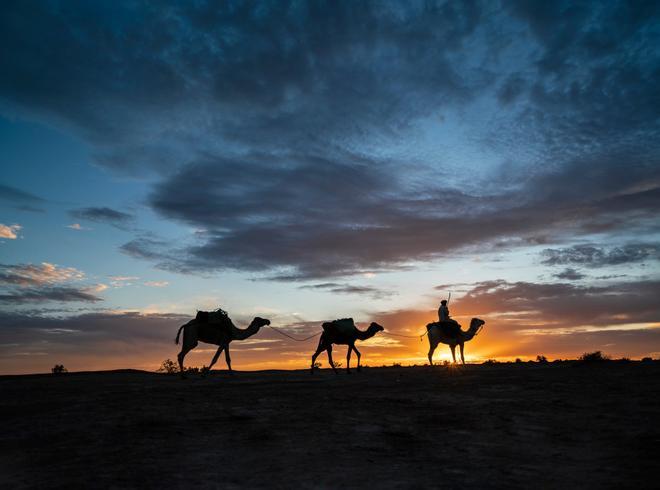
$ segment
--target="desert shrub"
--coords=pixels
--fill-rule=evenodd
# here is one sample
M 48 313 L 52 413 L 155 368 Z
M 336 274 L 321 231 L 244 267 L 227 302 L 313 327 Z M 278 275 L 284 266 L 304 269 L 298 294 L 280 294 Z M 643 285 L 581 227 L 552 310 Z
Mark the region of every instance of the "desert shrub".
M 494 359 L 489 359 L 485 361 L 481 364 L 490 365 L 500 364 L 498 363 L 500 362 Z
M 51 369 L 52 373 L 53 374 L 58 375 L 63 374 L 68 372 L 68 370 L 61 364 L 57 364 Z
M 163 372 L 167 374 L 175 374 L 179 372 L 179 368 L 177 364 L 175 362 L 168 358 L 168 359 L 164 360 L 161 365 L 157 370 L 157 372 Z
M 610 360 L 609 356 L 605 355 L 600 351 L 596 351 L 589 353 L 585 353 L 577 359 L 582 362 L 601 362 Z
M 392 367 L 401 367 L 401 363 L 395 362 L 392 365 Z
M 548 361 L 546 357 L 547 356 L 541 355 L 537 355 L 536 360 L 536 362 L 541 363 L 547 363 Z
M 522 360 L 520 358 L 516 358 L 515 361 L 516 364 L 518 364 L 522 363 Z
M 641 360 L 641 362 L 645 363 L 649 363 L 653 362 L 653 359 L 650 357 L 643 357 Z
M 450 364 L 451 363 L 447 360 L 445 360 L 442 362 L 443 366 L 449 366 Z

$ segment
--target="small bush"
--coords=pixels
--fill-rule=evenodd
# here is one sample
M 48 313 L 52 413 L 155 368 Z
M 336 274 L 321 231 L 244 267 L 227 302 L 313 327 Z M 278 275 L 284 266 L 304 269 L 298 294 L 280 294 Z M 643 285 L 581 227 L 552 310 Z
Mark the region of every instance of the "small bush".
M 63 374 L 68 372 L 68 370 L 61 364 L 57 364 L 51 369 L 52 373 L 53 374 L 58 375 Z
M 518 364 L 522 363 L 522 360 L 520 358 L 516 358 L 515 361 L 516 364 Z
M 173 361 L 171 359 L 167 359 L 162 362 L 161 366 L 157 369 L 157 372 L 163 372 L 167 374 L 175 374 L 179 372 L 179 368 L 177 364 Z
M 601 362 L 610 360 L 609 356 L 605 355 L 600 351 L 596 351 L 589 353 L 585 353 L 577 359 L 582 362 Z
M 541 363 L 547 363 L 548 361 L 546 357 L 547 356 L 541 355 L 537 355 L 536 360 L 536 362 Z
M 490 365 L 500 364 L 498 363 L 500 362 L 494 359 L 489 359 L 485 361 L 481 364 Z
M 652 363 L 653 361 L 654 360 L 650 357 L 645 357 L 641 359 L 642 364 L 643 363 Z

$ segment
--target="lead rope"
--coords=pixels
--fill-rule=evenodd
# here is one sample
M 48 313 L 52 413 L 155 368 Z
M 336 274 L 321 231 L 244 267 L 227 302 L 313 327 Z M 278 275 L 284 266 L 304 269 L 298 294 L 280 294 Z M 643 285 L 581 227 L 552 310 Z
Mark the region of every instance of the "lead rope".
M 323 332 L 319 332 L 303 339 L 299 339 L 292 336 L 283 331 L 281 331 L 277 328 L 270 325 L 267 326 L 269 327 L 278 333 L 295 341 L 300 342 L 306 341 L 315 337 L 321 334 Z

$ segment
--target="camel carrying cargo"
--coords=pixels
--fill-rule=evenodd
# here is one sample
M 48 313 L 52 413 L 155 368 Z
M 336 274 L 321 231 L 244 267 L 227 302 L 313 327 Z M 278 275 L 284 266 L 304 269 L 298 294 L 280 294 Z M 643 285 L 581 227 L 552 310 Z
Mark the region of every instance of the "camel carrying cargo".
M 194 319 L 181 326 L 176 335 L 175 343 L 179 344 L 180 335 L 183 331 L 183 339 L 181 352 L 177 355 L 181 375 L 185 377 L 185 370 L 183 364 L 184 359 L 188 352 L 195 348 L 199 342 L 203 342 L 219 346 L 209 365 L 203 372 L 207 374 L 216 362 L 220 354 L 224 351 L 227 365 L 230 373 L 232 372 L 229 344 L 234 340 L 245 340 L 258 332 L 261 327 L 271 324 L 269 320 L 261 317 L 255 317 L 246 329 L 237 328 L 224 310 L 219 309 L 211 312 L 199 311 Z

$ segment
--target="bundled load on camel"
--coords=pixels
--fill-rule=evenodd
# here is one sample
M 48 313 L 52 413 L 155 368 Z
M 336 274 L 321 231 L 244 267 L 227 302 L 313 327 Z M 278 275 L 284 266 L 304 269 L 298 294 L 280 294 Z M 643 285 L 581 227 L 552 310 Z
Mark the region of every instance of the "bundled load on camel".
M 324 331 L 330 333 L 334 333 L 344 335 L 349 335 L 356 330 L 356 326 L 352 318 L 343 318 L 345 319 L 340 319 L 329 322 L 325 322 L 321 325 Z
M 195 319 L 199 322 L 205 324 L 216 326 L 223 329 L 230 330 L 233 323 L 228 315 L 228 313 L 222 309 L 216 309 L 218 310 L 207 312 L 209 311 L 198 311 Z

